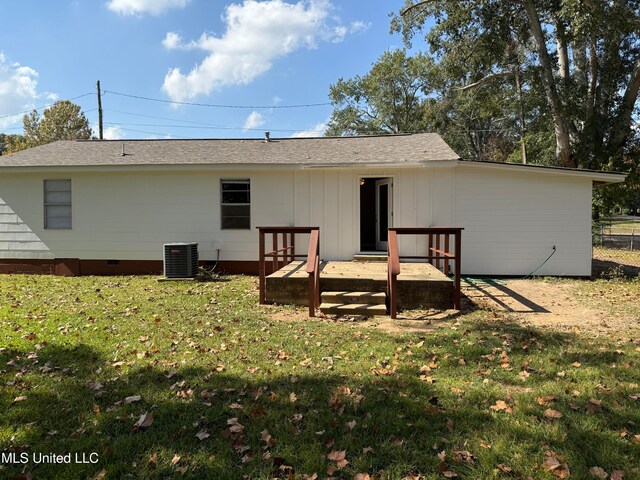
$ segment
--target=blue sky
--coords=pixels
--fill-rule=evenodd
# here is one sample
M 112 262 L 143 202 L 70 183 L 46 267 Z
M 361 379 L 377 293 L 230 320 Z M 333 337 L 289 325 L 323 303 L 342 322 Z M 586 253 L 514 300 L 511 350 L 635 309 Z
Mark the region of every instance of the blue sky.
M 101 80 L 106 138 L 175 138 L 260 137 L 267 129 L 275 137 L 320 134 L 332 110 L 328 105 L 304 108 L 218 108 L 176 105 L 127 97 L 123 94 L 173 101 L 228 105 L 277 107 L 328 102 L 328 87 L 338 79 L 366 73 L 372 64 L 386 49 L 402 47 L 401 37 L 389 34 L 389 13 L 398 11 L 404 2 L 400 0 L 186 0 L 10 0 L 3 3 L 3 26 L 0 32 L 0 133 L 21 133 L 22 115 L 8 115 L 49 104 L 56 99 L 69 99 L 91 93 L 74 101 L 82 107 L 92 124 L 97 123 L 96 81 Z

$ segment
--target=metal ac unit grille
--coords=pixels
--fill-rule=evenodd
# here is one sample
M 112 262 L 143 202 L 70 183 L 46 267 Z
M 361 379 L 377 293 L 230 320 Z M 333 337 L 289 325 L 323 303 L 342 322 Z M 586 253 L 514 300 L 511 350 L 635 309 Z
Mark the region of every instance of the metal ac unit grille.
M 198 272 L 198 243 L 173 243 L 171 244 L 164 244 L 164 275 L 168 278 L 195 278 Z

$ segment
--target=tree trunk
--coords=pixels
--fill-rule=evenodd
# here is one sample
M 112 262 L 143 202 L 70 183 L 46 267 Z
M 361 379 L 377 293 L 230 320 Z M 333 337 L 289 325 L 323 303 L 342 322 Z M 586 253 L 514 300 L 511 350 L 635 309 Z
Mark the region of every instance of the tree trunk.
M 631 123 L 632 115 L 638 96 L 640 89 L 640 60 L 637 60 L 630 81 L 625 91 L 618 113 L 608 150 L 611 152 L 616 152 L 620 150 L 631 132 Z
M 564 167 L 576 168 L 576 164 L 571 151 L 569 130 L 567 121 L 562 111 L 562 105 L 558 94 L 553 72 L 552 62 L 546 45 L 543 31 L 534 5 L 532 0 L 522 0 L 523 5 L 527 14 L 532 32 L 543 73 L 542 78 L 551 111 L 554 121 L 554 125 L 556 141 L 556 157 Z

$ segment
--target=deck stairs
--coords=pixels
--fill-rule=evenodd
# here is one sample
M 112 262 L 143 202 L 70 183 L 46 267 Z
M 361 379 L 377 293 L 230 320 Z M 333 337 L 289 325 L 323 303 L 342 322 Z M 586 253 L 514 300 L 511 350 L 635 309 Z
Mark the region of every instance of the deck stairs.
M 320 311 L 325 314 L 346 315 L 359 315 L 368 317 L 387 314 L 386 301 L 386 293 L 382 292 L 332 291 L 324 291 L 321 295 L 321 300 Z

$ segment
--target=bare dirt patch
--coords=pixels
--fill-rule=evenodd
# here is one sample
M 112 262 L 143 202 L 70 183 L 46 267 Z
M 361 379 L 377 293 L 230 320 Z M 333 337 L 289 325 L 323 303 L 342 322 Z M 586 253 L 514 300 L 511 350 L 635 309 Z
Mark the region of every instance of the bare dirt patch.
M 615 313 L 594 301 L 582 292 L 581 283 L 589 280 L 562 281 L 528 280 L 491 280 L 468 283 L 463 290 L 469 299 L 481 307 L 506 316 L 525 325 L 551 328 L 562 331 L 585 331 L 603 334 L 622 332 L 628 333 L 630 329 L 638 328 L 637 320 L 619 312 Z
M 319 319 L 327 321 L 361 322 L 370 327 L 393 333 L 429 333 L 443 327 L 454 327 L 482 316 L 482 320 L 499 321 L 514 321 L 522 325 L 575 333 L 586 332 L 601 335 L 631 335 L 640 331 L 640 322 L 634 309 L 625 309 L 623 303 L 640 301 L 640 296 L 633 293 L 623 293 L 623 288 L 613 283 L 600 293 L 598 285 L 587 280 L 498 280 L 494 279 L 470 280 L 463 283 L 463 311 L 449 310 L 415 310 L 401 312 L 395 320 L 387 316 L 378 316 L 371 319 L 327 316 L 320 315 Z M 277 321 L 294 322 L 308 320 L 308 310 L 304 307 L 293 307 L 263 306 L 266 316 Z

